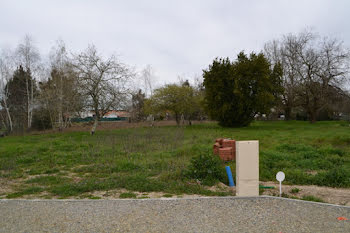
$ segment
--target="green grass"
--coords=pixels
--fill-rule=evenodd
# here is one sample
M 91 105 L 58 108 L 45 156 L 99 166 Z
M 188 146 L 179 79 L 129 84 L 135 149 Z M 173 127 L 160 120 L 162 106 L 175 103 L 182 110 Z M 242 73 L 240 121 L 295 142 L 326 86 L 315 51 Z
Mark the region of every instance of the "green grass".
M 11 136 L 0 139 L 0 178 L 19 184 L 12 194 L 8 193 L 9 198 L 29 194 L 35 195 L 45 191 L 54 196 L 61 198 L 76 196 L 91 192 L 123 188 L 133 192 L 163 192 L 177 196 L 185 194 L 216 195 L 231 195 L 230 193 L 209 191 L 204 185 L 192 180 L 185 175 L 193 157 L 203 154 L 211 153 L 213 143 L 215 138 L 222 137 L 233 138 L 237 140 L 259 140 L 260 145 L 260 180 L 265 181 L 275 180 L 276 173 L 281 170 L 286 174 L 285 184 L 314 185 L 350 188 L 350 127 L 342 122 L 318 122 L 314 124 L 293 121 L 289 122 L 281 121 L 277 122 L 254 122 L 250 127 L 236 128 L 223 128 L 214 123 L 210 123 L 181 128 L 173 126 L 149 128 L 121 129 L 108 131 L 98 131 L 93 137 L 87 132 L 76 132 L 26 136 Z M 235 162 L 222 163 L 222 166 L 230 165 L 235 176 Z M 31 187 L 37 187 L 36 191 L 29 192 Z M 226 176 L 219 181 L 227 183 Z
M 34 186 L 26 188 L 24 190 L 13 193 L 7 195 L 6 198 L 16 198 L 24 196 L 24 195 L 28 195 L 40 193 L 43 191 L 44 191 L 44 189 L 40 187 Z
M 119 197 L 122 198 L 136 198 L 136 194 L 135 194 L 131 192 L 127 192 L 125 193 L 121 193 Z
M 40 176 L 26 180 L 26 183 L 31 184 L 36 183 L 34 184 L 47 185 L 52 185 L 65 184 L 63 183 L 68 182 L 72 179 L 66 178 L 65 178 L 58 176 Z
M 298 188 L 293 188 L 292 190 L 291 188 L 291 193 L 296 194 L 294 193 L 299 193 L 300 189 Z
M 320 202 L 324 203 L 325 201 L 319 198 L 315 197 L 311 195 L 307 196 L 303 196 L 301 200 L 310 201 L 316 202 Z

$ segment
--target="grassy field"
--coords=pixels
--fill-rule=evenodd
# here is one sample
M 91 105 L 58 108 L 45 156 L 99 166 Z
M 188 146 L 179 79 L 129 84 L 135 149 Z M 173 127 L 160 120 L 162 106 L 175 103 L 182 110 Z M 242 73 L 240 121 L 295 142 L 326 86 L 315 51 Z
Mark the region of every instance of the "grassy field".
M 306 122 L 280 122 L 255 122 L 249 127 L 229 129 L 221 127 L 213 123 L 209 123 L 187 127 L 165 126 L 166 127 L 124 129 L 101 131 L 92 136 L 87 132 L 76 132 L 23 136 L 11 136 L 0 139 L 0 180 L 2 184 L 0 191 L 0 198 L 14 198 L 29 195 L 42 198 L 48 198 L 87 197 L 95 198 L 90 192 L 117 189 L 128 190 L 120 197 L 134 197 L 133 192 L 163 192 L 167 196 L 187 194 L 214 195 L 232 195 L 228 192 L 208 189 L 208 187 L 195 180 L 186 177 L 186 172 L 193 156 L 210 153 L 215 138 L 222 137 L 232 138 L 238 140 L 260 140 L 260 181 L 275 181 L 275 175 L 277 171 L 282 170 L 286 173 L 286 184 L 313 184 L 322 186 L 341 187 L 350 188 L 350 130 L 349 123 L 343 122 L 319 122 L 313 125 Z M 234 161 L 226 164 L 234 168 Z M 225 177 L 220 182 L 227 183 Z

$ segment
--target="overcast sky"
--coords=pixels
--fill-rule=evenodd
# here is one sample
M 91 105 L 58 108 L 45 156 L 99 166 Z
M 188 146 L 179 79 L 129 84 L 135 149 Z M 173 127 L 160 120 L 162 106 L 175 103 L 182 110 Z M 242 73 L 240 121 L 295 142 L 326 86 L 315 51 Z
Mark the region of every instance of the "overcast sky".
M 178 74 L 187 79 L 202 74 L 202 69 L 206 69 L 215 57 L 227 57 L 234 58 L 239 51 L 244 50 L 248 53 L 252 51 L 260 52 L 265 42 L 291 32 L 296 33 L 301 31 L 307 27 L 312 27 L 317 32 L 324 36 L 335 36 L 344 41 L 345 46 L 350 48 L 350 0 L 291 0 L 287 1 L 279 0 L 203 0 L 199 1 L 161 0 L 131 0 L 125 1 L 105 0 L 0 0 L 0 47 L 15 47 L 26 33 L 31 35 L 36 45 L 43 55 L 47 54 L 57 39 L 62 38 L 70 51 L 77 52 L 83 50 L 91 43 L 95 44 L 100 51 L 106 55 L 117 53 L 122 61 L 139 69 L 150 63 L 155 71 L 160 83 L 176 81 Z

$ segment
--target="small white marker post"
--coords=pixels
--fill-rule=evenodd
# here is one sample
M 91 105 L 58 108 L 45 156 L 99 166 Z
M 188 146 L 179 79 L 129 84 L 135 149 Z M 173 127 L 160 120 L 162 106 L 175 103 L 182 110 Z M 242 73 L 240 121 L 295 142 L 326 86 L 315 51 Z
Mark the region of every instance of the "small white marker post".
M 282 194 L 281 184 L 284 179 L 285 179 L 285 174 L 281 171 L 280 171 L 276 174 L 276 178 L 279 182 L 280 198 Z

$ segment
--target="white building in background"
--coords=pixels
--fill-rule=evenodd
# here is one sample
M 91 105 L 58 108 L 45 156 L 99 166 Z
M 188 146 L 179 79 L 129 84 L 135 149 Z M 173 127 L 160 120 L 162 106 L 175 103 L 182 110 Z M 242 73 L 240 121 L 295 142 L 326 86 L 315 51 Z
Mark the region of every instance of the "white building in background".
M 110 111 L 106 113 L 103 117 L 104 118 L 116 118 L 120 117 L 118 114 L 118 112 L 113 110 L 114 111 Z
M 128 111 L 122 110 L 112 110 L 108 112 L 102 117 L 105 118 L 111 118 L 126 117 L 130 117 L 130 113 Z M 95 113 L 94 111 L 83 111 L 85 112 L 81 112 L 80 115 L 81 118 L 94 117 Z

